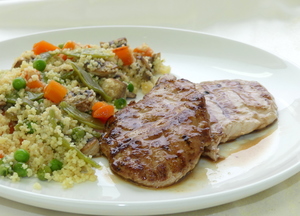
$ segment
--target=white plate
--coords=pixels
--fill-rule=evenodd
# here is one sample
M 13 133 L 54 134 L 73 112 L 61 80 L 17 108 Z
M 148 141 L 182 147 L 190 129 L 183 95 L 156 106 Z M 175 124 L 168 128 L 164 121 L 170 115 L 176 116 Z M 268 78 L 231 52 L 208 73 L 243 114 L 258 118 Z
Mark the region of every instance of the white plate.
M 129 26 L 111 26 L 68 29 L 41 33 L 22 37 L 0 42 L 0 69 L 10 68 L 14 59 L 24 51 L 30 49 L 35 42 L 43 40 L 56 44 L 69 40 L 73 40 L 83 43 L 97 43 L 125 36 L 133 47 L 146 42 L 157 52 L 161 52 L 166 64 L 171 65 L 173 73 L 195 82 L 220 79 L 235 79 L 256 80 L 263 84 L 275 96 L 279 109 L 279 120 L 269 128 L 253 134 L 245 136 L 234 142 L 222 145 L 222 154 L 227 155 L 225 160 L 215 163 L 202 159 L 197 167 L 190 175 L 177 185 L 165 189 L 155 190 L 142 188 L 126 182 L 111 174 L 105 159 L 97 159 L 105 166 L 103 170 L 97 172 L 98 181 L 80 184 L 70 189 L 64 190 L 58 183 L 50 182 L 41 182 L 42 190 L 33 190 L 33 185 L 37 180 L 32 178 L 13 183 L 4 179 L 0 179 L 0 196 L 19 202 L 43 208 L 75 213 L 105 215 L 142 215 L 163 214 L 195 210 L 214 206 L 234 201 L 251 195 L 266 189 L 292 176 L 300 170 L 300 136 L 298 136 L 300 125 L 300 71 L 298 67 L 274 55 L 254 47 L 226 39 L 190 31 L 176 29 L 164 28 Z

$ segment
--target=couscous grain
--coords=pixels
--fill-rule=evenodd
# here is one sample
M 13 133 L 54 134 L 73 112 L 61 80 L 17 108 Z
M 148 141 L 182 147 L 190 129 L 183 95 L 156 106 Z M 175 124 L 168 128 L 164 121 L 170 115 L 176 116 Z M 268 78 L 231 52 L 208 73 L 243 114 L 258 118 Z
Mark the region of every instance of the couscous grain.
M 52 51 L 45 47 L 48 43 L 42 41 L 35 44 L 34 49 L 26 51 L 17 59 L 10 70 L 0 72 L 0 174 L 14 182 L 19 181 L 23 176 L 30 177 L 36 177 L 44 181 L 56 181 L 62 183 L 63 188 L 70 188 L 75 184 L 87 181 L 96 181 L 95 169 L 100 167 L 92 158 L 101 155 L 99 151 L 99 139 L 106 123 L 94 117 L 92 107 L 97 101 L 106 101 L 102 104 L 113 105 L 115 100 L 122 98 L 134 98 L 139 90 L 146 94 L 153 87 L 157 75 L 171 72 L 170 68 L 164 64 L 159 53 L 154 53 L 152 49 L 145 44 L 134 49 L 129 46 L 126 37 L 109 42 L 102 42 L 98 45 L 85 45 L 72 41 L 67 42 L 60 48 L 51 44 Z M 15 160 L 13 154 L 19 149 L 25 149 L 30 156 L 27 162 L 19 162 Z M 26 85 L 14 88 L 12 84 L 16 78 L 25 80 Z M 126 48 L 129 53 L 130 57 L 115 51 L 121 47 Z M 41 184 L 37 182 L 32 186 L 36 189 L 41 189 Z M 17 170 L 15 167 L 17 163 L 21 163 Z M 53 82 L 56 87 L 49 89 Z M 64 89 L 65 93 L 59 90 Z

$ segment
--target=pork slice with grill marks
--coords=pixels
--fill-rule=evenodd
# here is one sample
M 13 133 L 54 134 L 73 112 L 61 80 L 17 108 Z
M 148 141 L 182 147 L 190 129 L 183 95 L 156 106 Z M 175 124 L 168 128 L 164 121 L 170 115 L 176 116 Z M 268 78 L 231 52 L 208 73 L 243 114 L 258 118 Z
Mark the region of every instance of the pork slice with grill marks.
M 137 102 L 132 102 L 126 107 L 116 113 L 113 117 L 108 120 L 107 127 L 107 131 L 102 138 L 101 145 L 102 153 L 108 158 L 112 171 L 126 179 L 145 186 L 157 188 L 171 185 L 182 178 L 196 166 L 205 147 L 211 143 L 209 116 L 206 109 L 204 96 L 197 91 L 194 84 L 184 79 L 177 79 L 169 74 L 160 78 L 156 85 L 144 98 Z
M 277 107 L 274 98 L 266 88 L 256 81 L 236 80 L 221 80 L 217 81 L 210 81 L 202 82 L 195 85 L 199 92 L 205 95 L 207 109 L 210 115 L 211 128 L 211 132 L 213 140 L 212 144 L 205 148 L 204 154 L 214 160 L 219 159 L 219 150 L 218 145 L 237 138 L 238 137 L 249 133 L 255 130 L 261 129 L 269 125 L 277 119 Z

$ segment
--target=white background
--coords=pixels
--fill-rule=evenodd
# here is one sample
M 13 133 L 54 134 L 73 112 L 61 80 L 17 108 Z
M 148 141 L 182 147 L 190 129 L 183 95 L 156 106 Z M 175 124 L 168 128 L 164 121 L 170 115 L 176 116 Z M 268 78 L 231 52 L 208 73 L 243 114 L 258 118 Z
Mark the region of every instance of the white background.
M 200 0 L 173 1 L 169 0 L 83 0 L 22 1 L 6 1 L 0 0 L 0 41 L 15 37 L 42 31 L 71 27 L 117 25 L 139 25 L 169 27 L 194 30 L 229 38 L 262 48 L 300 66 L 300 1 L 294 0 Z M 300 172 L 289 179 L 263 192 L 235 202 L 211 208 L 187 213 L 175 214 L 175 216 L 190 216 L 207 215 L 211 216 L 236 215 L 252 215 L 269 216 L 286 215 L 293 216 L 299 215 L 300 209 Z M 16 215 L 31 216 L 44 215 L 48 216 L 63 215 L 69 216 L 77 214 L 64 213 L 42 209 L 17 203 L 0 197 L 0 215 Z M 298 91 L 292 94 L 300 94 Z

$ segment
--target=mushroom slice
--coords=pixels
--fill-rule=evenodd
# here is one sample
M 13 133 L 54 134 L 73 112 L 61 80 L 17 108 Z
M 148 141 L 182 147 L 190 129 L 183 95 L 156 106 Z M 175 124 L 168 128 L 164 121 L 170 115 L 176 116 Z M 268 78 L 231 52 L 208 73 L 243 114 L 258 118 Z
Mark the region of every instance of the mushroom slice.
M 143 56 L 139 55 L 135 57 L 140 60 L 141 60 L 142 65 L 143 65 L 147 68 L 145 69 L 151 70 L 151 65 L 150 67 L 149 63 Z
M 127 39 L 124 37 L 120 38 L 119 38 L 115 40 L 110 41 L 109 43 L 110 47 L 114 48 L 123 46 L 127 46 Z
M 90 110 L 93 103 L 96 97 L 96 93 L 92 90 L 86 90 L 74 89 L 74 90 L 69 92 L 64 99 L 65 101 L 74 106 L 79 110 L 83 112 L 86 112 Z
M 89 67 L 89 64 L 87 64 L 85 65 L 85 69 L 89 72 L 100 77 L 104 77 L 106 78 L 110 77 L 114 77 L 118 70 L 118 66 L 114 63 L 110 61 L 106 61 L 102 62 L 103 61 L 97 61 L 98 65 L 97 67 L 93 68 Z
M 6 104 L 6 102 L 4 101 L 0 101 L 0 107 L 7 105 Z
M 86 144 L 81 150 L 82 153 L 86 155 L 92 155 L 93 157 L 101 155 L 100 154 L 100 145 L 99 140 L 95 137 L 91 138 L 90 138 Z
M 35 56 L 32 54 L 28 54 L 30 55 L 26 55 L 26 57 L 21 56 L 15 59 L 14 64 L 13 62 L 12 68 L 18 68 L 22 65 L 23 61 L 29 62 L 33 60 L 34 60 Z
M 108 46 L 110 48 L 115 48 L 123 46 L 127 46 L 127 39 L 125 37 L 121 37 L 123 38 L 119 38 L 108 42 L 100 42 L 100 46 L 102 47 L 106 47 Z
M 127 91 L 126 94 L 126 98 L 136 98 L 136 94 L 132 92 Z
M 125 98 L 126 95 L 127 85 L 123 82 L 119 80 L 111 78 L 109 78 L 104 80 L 103 80 L 101 84 L 102 89 L 114 100 L 115 99 L 121 98 Z
M 25 59 L 21 57 L 17 59 L 15 59 L 17 60 L 13 63 L 12 68 L 19 68 L 22 64 L 22 63 Z

